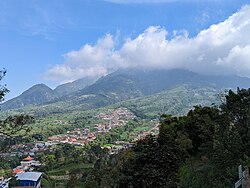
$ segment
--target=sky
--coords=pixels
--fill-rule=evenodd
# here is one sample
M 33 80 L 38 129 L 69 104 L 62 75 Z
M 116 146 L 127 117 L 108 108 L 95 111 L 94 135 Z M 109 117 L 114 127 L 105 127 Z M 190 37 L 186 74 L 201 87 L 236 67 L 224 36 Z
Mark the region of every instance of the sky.
M 206 74 L 235 74 L 250 77 L 250 0 L 69 0 L 0 0 L 0 68 L 6 68 L 7 74 L 0 84 L 6 84 L 10 92 L 5 99 L 9 99 L 15 97 L 33 85 L 40 83 L 44 83 L 53 88 L 60 84 L 86 77 L 92 77 L 97 78 L 121 68 L 164 69 L 183 68 L 193 71 Z

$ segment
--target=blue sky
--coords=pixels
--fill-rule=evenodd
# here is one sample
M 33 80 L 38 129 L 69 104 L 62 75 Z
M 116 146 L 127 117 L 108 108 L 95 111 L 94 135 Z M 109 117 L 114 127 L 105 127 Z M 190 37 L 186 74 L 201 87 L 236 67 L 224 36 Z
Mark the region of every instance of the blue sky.
M 182 44 L 179 49 L 184 49 L 183 45 L 188 46 L 193 38 L 200 38 L 201 31 L 208 29 L 211 25 L 220 23 L 226 20 L 234 13 L 240 11 L 242 6 L 246 5 L 249 1 L 243 0 L 140 0 L 53 0 L 1 0 L 0 5 L 0 68 L 5 68 L 8 72 L 2 83 L 6 83 L 11 92 L 7 95 L 7 99 L 16 96 L 33 85 L 39 83 L 44 83 L 54 88 L 56 85 L 82 77 L 93 76 L 102 76 L 118 68 L 131 66 L 124 57 L 134 64 L 142 65 L 136 57 L 131 55 L 136 53 L 143 56 L 146 51 L 131 51 L 135 45 L 144 49 L 146 42 L 150 40 L 157 44 L 161 42 L 179 44 L 180 39 Z M 178 64 L 177 60 L 163 66 L 162 61 L 167 62 L 167 58 L 156 60 L 155 66 L 170 68 L 187 68 L 187 65 Z M 225 57 L 217 57 L 217 65 L 225 61 L 229 64 L 226 54 Z M 231 49 L 234 53 L 238 52 L 236 46 L 243 47 L 236 43 Z M 234 73 L 230 68 L 223 66 L 224 70 Z M 248 44 L 243 43 L 244 50 L 248 51 Z M 154 67 L 150 61 L 145 67 Z M 202 72 L 205 67 L 193 71 Z M 205 53 L 198 58 L 203 59 Z M 243 76 L 249 76 L 247 71 Z M 248 12 L 247 8 L 244 12 Z M 150 48 L 148 50 L 155 51 Z M 172 59 L 175 59 L 174 54 Z

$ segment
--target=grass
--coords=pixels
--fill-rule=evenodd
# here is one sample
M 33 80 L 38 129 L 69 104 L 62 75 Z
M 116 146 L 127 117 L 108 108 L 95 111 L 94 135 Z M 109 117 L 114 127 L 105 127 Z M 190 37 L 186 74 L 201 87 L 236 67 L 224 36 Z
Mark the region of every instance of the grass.
M 142 126 L 144 127 L 137 127 L 132 131 L 135 132 L 146 131 L 150 130 L 151 127 L 147 126 Z
M 103 145 L 103 147 L 111 147 L 115 145 L 113 144 L 107 144 Z
M 42 187 L 51 188 L 52 188 L 51 182 L 50 182 L 44 178 L 42 178 L 41 183 Z
M 79 170 L 86 170 L 92 168 L 93 168 L 93 164 L 84 164 L 86 163 L 79 164 L 75 163 L 71 163 L 69 164 L 61 166 L 63 167 L 57 168 L 47 172 L 48 175 L 53 176 L 57 176 L 64 175 L 68 172 L 77 170 L 81 171 Z

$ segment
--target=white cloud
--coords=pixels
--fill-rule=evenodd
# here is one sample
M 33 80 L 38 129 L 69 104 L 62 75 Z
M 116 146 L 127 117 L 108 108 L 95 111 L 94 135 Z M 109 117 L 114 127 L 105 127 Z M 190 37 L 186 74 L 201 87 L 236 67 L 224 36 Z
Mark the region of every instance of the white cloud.
M 45 80 L 59 81 L 57 82 L 63 83 L 75 80 L 79 78 L 86 77 L 99 77 L 104 75 L 108 73 L 108 69 L 110 65 L 116 63 L 112 60 L 114 44 L 115 42 L 113 38 L 110 34 L 108 34 L 102 38 L 98 40 L 96 45 L 85 44 L 80 50 L 68 52 L 68 53 L 63 55 L 65 59 L 65 63 L 61 65 L 56 65 L 49 69 L 45 75 Z
M 47 72 L 47 79 L 52 79 L 60 81 L 66 81 L 88 76 L 99 77 L 119 68 L 130 67 L 157 69 L 163 69 L 184 68 L 193 71 L 209 74 L 227 74 L 231 73 L 250 77 L 250 6 L 246 6 L 223 22 L 211 26 L 207 29 L 200 32 L 197 36 L 190 38 L 187 31 L 174 31 L 174 38 L 168 38 L 168 33 L 165 28 L 157 26 L 152 26 L 148 28 L 134 39 L 128 38 L 119 49 L 115 49 L 115 42 L 114 37 L 108 34 L 97 41 L 96 45 L 85 44 L 80 50 L 70 52 L 64 55 L 66 61 L 64 64 L 55 66 Z

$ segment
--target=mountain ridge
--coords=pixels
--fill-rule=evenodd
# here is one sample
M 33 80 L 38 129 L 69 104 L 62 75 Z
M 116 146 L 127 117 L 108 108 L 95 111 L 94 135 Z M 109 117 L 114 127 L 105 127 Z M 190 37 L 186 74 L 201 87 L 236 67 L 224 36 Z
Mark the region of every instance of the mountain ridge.
M 84 88 L 85 87 L 95 82 L 96 79 L 88 78 L 90 79 L 83 78 L 75 81 L 59 85 L 55 89 L 51 89 L 50 87 L 45 84 L 42 83 L 34 85 L 28 89 L 26 90 L 18 96 L 11 99 L 7 101 L 2 104 L 0 104 L 1 110 L 20 108 L 21 108 L 28 105 L 38 105 L 43 104 L 54 101 L 59 98 Z
M 119 70 L 103 77 L 94 82 L 94 80 L 86 80 L 80 79 L 68 84 L 59 86 L 54 90 L 43 84 L 39 84 L 32 87 L 24 92 L 19 96 L 2 104 L 1 105 L 1 109 L 5 110 L 10 109 L 21 108 L 27 105 L 37 105 L 57 103 L 64 103 L 65 102 L 74 105 L 83 104 L 91 108 L 100 107 L 106 105 L 110 105 L 122 101 L 154 94 L 173 88 L 179 85 L 188 84 L 197 87 L 205 87 L 209 86 L 221 89 L 241 87 L 244 88 L 249 87 L 250 83 L 250 79 L 245 77 L 241 77 L 234 75 L 221 76 L 219 75 L 203 75 L 182 69 L 164 70 L 142 70 L 130 69 L 128 70 Z M 78 88 L 77 85 L 81 85 Z M 94 83 L 87 85 L 92 82 Z

